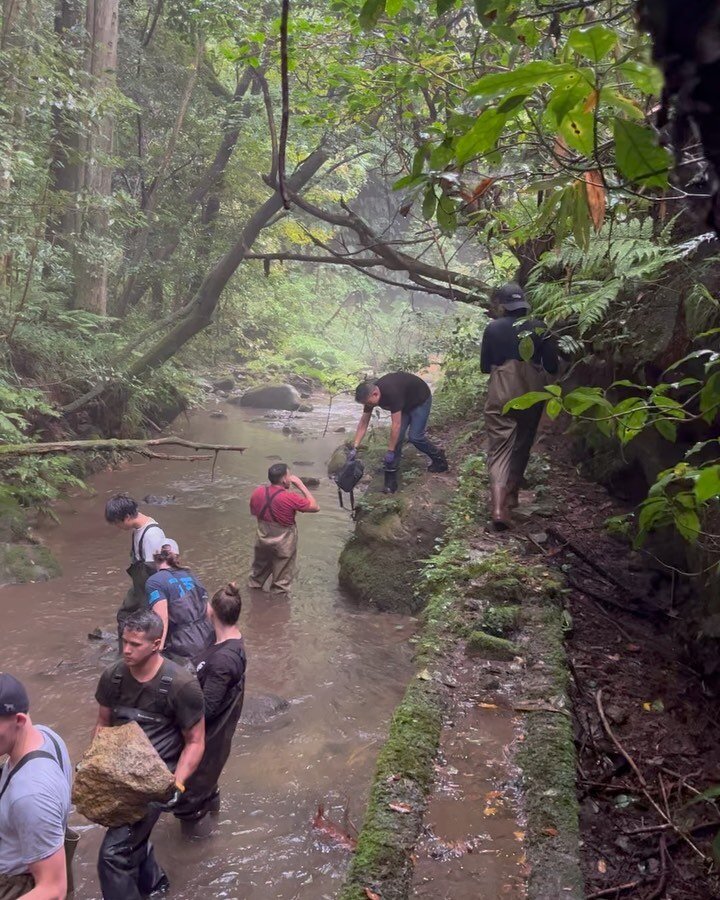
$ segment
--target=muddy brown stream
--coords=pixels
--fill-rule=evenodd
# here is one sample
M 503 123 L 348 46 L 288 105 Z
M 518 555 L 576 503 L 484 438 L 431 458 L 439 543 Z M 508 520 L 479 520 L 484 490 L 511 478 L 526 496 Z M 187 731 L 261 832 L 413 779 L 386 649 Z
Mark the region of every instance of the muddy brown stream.
M 334 406 L 328 435 L 322 437 L 326 413 L 319 398 L 317 411 L 292 421 L 303 433 L 289 436 L 280 430 L 289 413 L 265 420 L 262 413 L 221 405 L 228 418 L 212 418 L 208 408 L 176 422 L 170 431 L 207 442 L 246 445 L 245 454 L 222 453 L 212 481 L 208 462 L 135 461 L 120 470 L 103 472 L 89 480 L 94 495 L 81 495 L 57 506 L 60 525 L 46 525 L 43 535 L 63 567 L 63 576 L 50 582 L 2 589 L 2 667 L 24 679 L 30 691 L 34 721 L 54 727 L 65 739 L 75 762 L 87 746 L 97 709 L 93 696 L 100 671 L 112 658 L 86 636 L 95 627 L 111 628 L 118 603 L 125 590 L 129 537 L 104 524 L 103 505 L 110 494 L 125 490 L 137 498 L 150 494 L 176 496 L 173 505 L 146 508 L 178 542 L 185 559 L 211 592 L 232 578 L 245 584 L 252 550 L 255 523 L 248 513 L 248 495 L 276 456 L 293 465 L 296 473 L 320 476 L 320 514 L 299 516 L 300 566 L 292 600 L 283 602 L 245 589 L 241 625 L 248 651 L 247 702 L 274 694 L 289 701 L 290 708 L 266 722 L 240 724 L 231 757 L 221 781 L 222 808 L 200 837 L 186 838 L 172 816 L 164 816 L 153 833 L 158 855 L 172 882 L 172 898 L 330 898 L 336 895 L 348 860 L 346 852 L 325 843 L 312 831 L 311 821 L 320 801 L 336 821 L 347 804 L 353 821 L 361 820 L 378 750 L 385 736 L 388 721 L 410 675 L 413 620 L 356 608 L 344 597 L 337 584 L 337 557 L 352 525 L 348 513 L 338 508 L 336 492 L 325 476 L 325 462 L 342 437 L 332 431 L 343 424 L 350 429 L 356 412 L 349 404 Z M 77 900 L 100 898 L 95 866 L 103 829 L 73 816 L 82 833 L 75 869 Z

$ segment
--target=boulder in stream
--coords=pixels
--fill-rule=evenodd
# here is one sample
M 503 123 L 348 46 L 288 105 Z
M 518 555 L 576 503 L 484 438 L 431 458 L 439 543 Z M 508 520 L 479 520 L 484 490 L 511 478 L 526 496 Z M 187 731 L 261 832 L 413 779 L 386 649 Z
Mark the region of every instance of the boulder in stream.
M 134 721 L 121 726 L 101 728 L 76 768 L 72 799 L 78 811 L 88 819 L 105 827 L 114 827 L 132 824 L 143 818 L 151 801 L 166 801 L 171 794 L 175 781 L 174 776 L 162 760 L 139 725 Z
M 301 403 L 301 398 L 296 388 L 288 384 L 271 384 L 254 388 L 243 393 L 239 404 L 244 407 L 290 410 L 297 410 Z
M 231 391 L 235 389 L 236 385 L 235 376 L 229 375 L 212 382 L 212 386 L 215 391 Z
M 240 721 L 247 725 L 259 725 L 267 723 L 277 716 L 289 709 L 289 702 L 284 698 L 271 694 L 245 697 Z
M 301 476 L 301 480 L 305 486 L 309 487 L 318 487 L 321 483 L 319 478 L 314 476 Z

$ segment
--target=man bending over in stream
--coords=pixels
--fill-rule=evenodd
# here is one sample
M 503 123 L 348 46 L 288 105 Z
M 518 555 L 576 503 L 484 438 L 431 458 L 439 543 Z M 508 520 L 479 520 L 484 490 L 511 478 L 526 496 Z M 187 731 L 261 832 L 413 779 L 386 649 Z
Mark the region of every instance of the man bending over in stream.
M 427 438 L 426 428 L 432 405 L 432 395 L 426 382 L 416 375 L 406 372 L 395 372 L 383 376 L 376 381 L 366 381 L 358 385 L 355 394 L 356 402 L 363 404 L 363 412 L 358 425 L 348 459 L 353 459 L 369 425 L 374 408 L 378 406 L 391 412 L 391 428 L 387 451 L 383 460 L 385 476 L 384 493 L 394 493 L 397 489 L 397 475 L 405 436 L 421 452 L 430 458 L 429 472 L 440 473 L 448 470 L 448 463 L 444 451 Z
M 297 538 L 296 513 L 313 513 L 319 510 L 318 503 L 299 477 L 292 474 L 285 463 L 276 463 L 268 469 L 269 484 L 258 486 L 250 497 L 250 513 L 257 518 L 257 537 L 254 549 L 254 557 L 251 574 L 248 584 L 251 588 L 264 589 L 269 579 L 271 594 L 288 594 L 294 576 L 297 551 Z M 298 493 L 293 492 L 294 487 Z
M 165 809 L 173 810 L 185 792 L 185 782 L 196 770 L 204 753 L 205 743 L 204 699 L 198 680 L 186 669 L 162 656 L 160 650 L 164 627 L 161 618 L 150 610 L 142 610 L 129 616 L 124 623 L 122 659 L 109 667 L 101 676 L 95 695 L 99 706 L 96 729 L 124 724 L 132 720 L 138 723 L 163 761 L 175 773 L 176 791 Z M 156 860 L 149 838 L 162 810 L 154 806 L 138 823 L 108 829 L 100 849 L 98 871 L 104 900 L 138 900 L 156 891 L 168 889 L 169 881 Z

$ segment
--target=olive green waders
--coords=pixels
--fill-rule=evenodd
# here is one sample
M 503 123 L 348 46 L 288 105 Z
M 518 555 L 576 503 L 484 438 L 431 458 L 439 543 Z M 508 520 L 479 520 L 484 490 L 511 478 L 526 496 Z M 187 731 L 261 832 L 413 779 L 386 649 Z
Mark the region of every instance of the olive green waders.
M 257 537 L 254 549 L 254 558 L 249 583 L 250 588 L 262 589 L 270 578 L 270 592 L 276 594 L 289 593 L 295 570 L 298 534 L 296 525 L 286 526 L 258 519 L 257 528 Z
M 515 360 L 509 360 L 491 370 L 485 409 L 485 425 L 488 443 L 487 462 L 490 485 L 492 516 L 495 527 L 499 529 L 510 527 L 508 504 L 517 505 L 517 492 L 521 483 L 543 410 L 543 403 L 538 403 L 525 410 L 511 410 L 506 414 L 502 413 L 506 403 L 528 392 L 544 390 L 547 376 L 543 368 L 532 363 Z

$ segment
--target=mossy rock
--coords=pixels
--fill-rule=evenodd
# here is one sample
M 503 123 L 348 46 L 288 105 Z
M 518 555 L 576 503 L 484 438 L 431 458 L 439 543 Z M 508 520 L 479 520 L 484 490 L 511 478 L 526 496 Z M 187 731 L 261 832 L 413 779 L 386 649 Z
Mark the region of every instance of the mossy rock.
M 520 624 L 522 616 L 522 608 L 517 605 L 509 605 L 505 606 L 489 606 L 482 615 L 482 623 L 484 631 L 491 635 L 498 637 L 505 637 L 517 630 Z
M 473 631 L 467 640 L 466 651 L 469 655 L 480 656 L 490 660 L 509 661 L 519 654 L 518 648 L 511 641 L 480 631 Z
M 406 543 L 364 542 L 354 535 L 344 547 L 339 559 L 339 583 L 357 601 L 371 605 L 383 611 L 393 611 L 409 614 L 417 613 L 422 601 L 416 595 L 413 587 L 419 568 L 420 560 L 425 553 L 421 550 L 411 555 L 412 548 Z
M 17 584 L 40 581 L 47 581 L 60 574 L 60 566 L 47 548 L 40 545 L 24 544 L 0 543 L 0 585 Z

